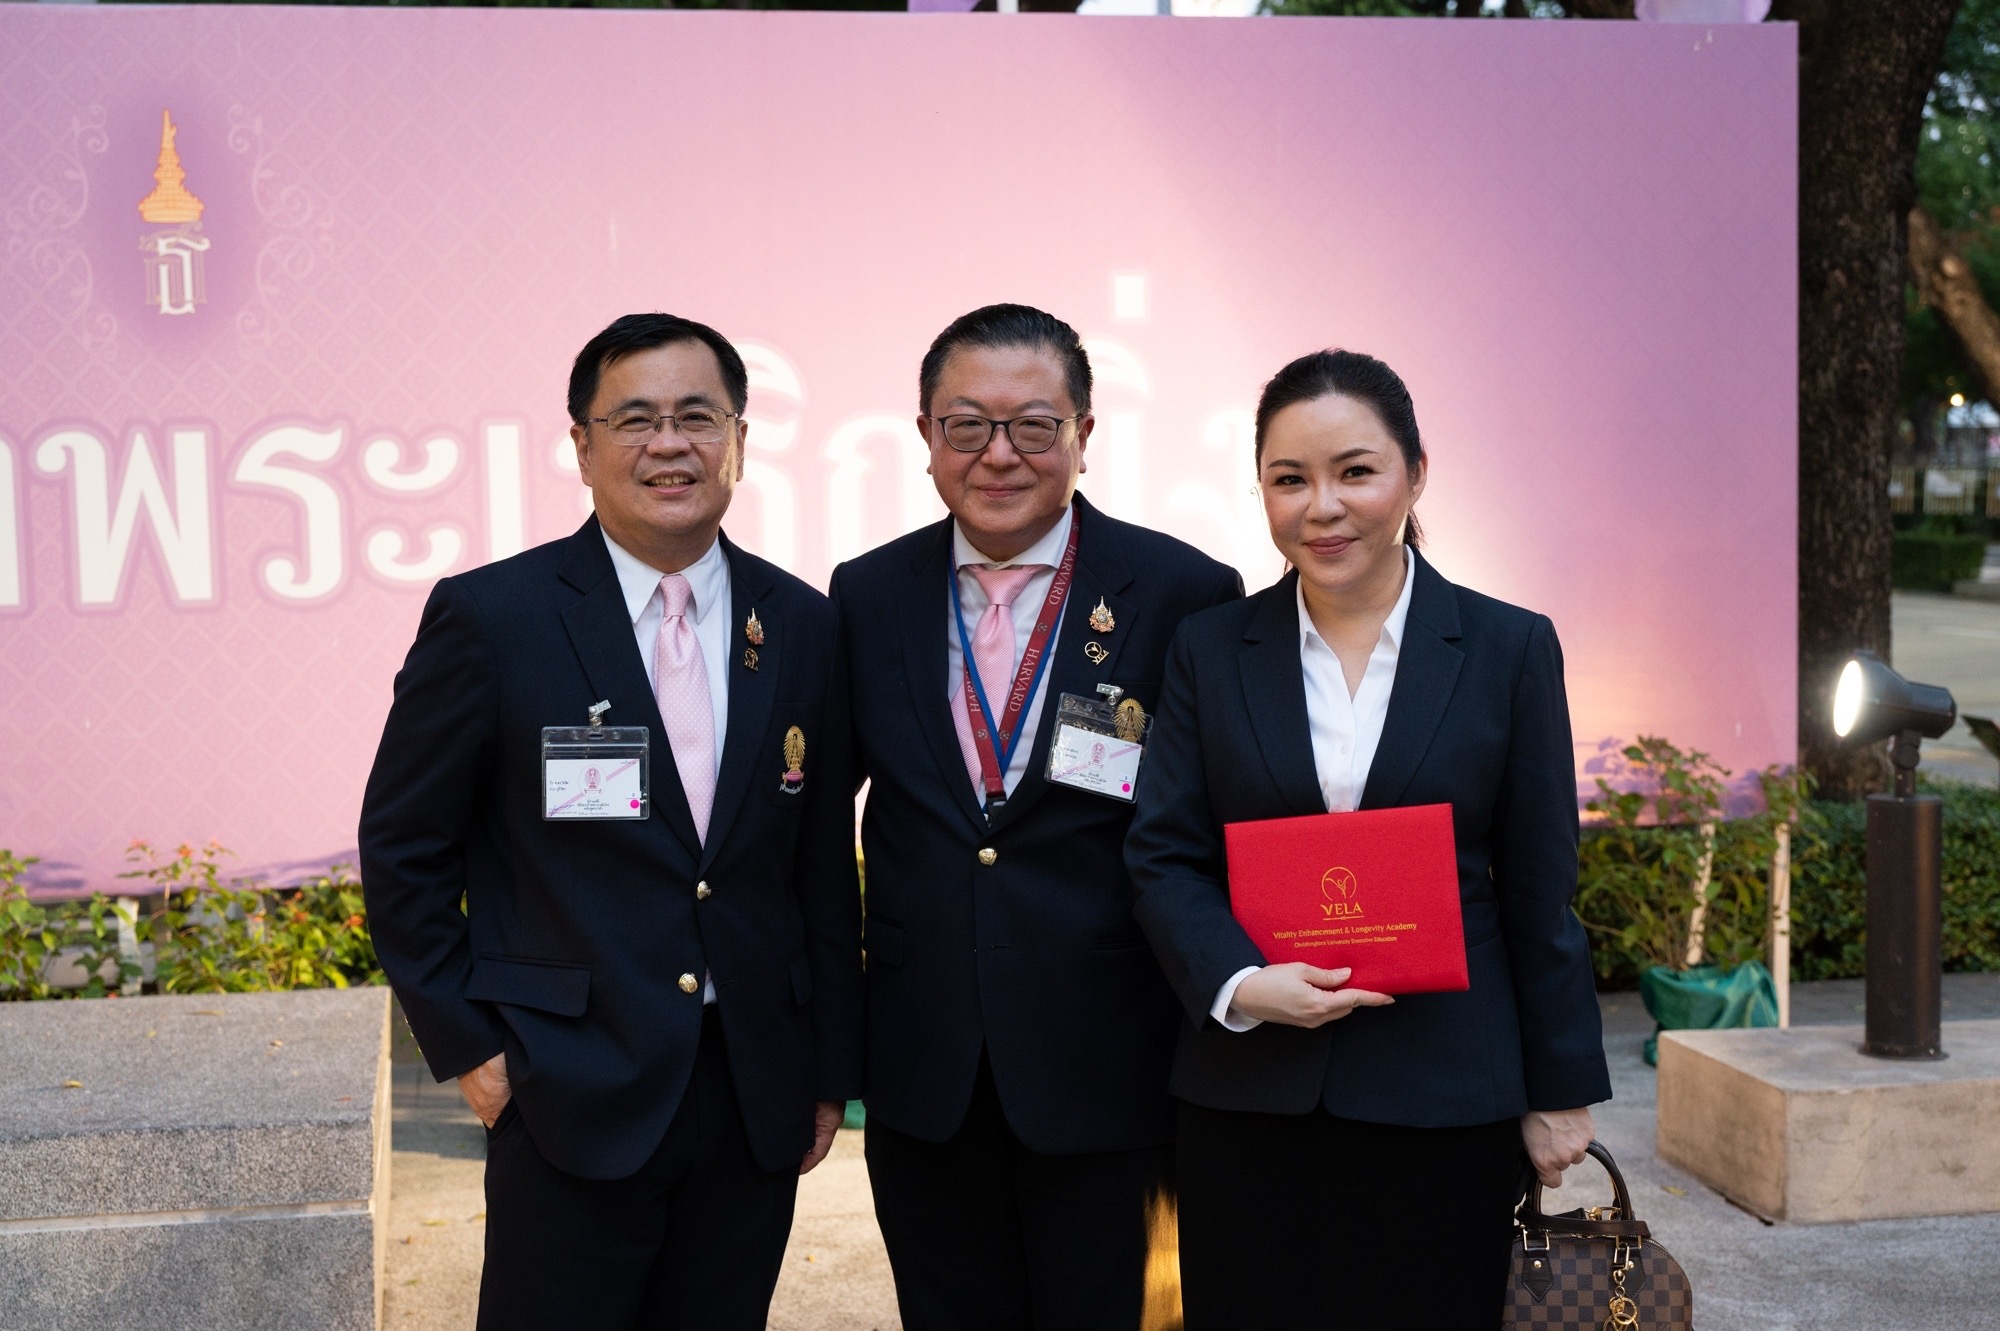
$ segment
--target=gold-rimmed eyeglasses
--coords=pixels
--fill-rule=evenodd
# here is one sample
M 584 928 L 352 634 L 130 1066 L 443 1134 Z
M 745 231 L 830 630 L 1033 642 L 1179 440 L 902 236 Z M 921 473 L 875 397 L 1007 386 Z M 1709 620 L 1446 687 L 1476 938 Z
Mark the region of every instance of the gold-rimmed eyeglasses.
M 692 445 L 721 442 L 728 432 L 729 422 L 740 419 L 738 414 L 705 407 L 697 407 L 670 414 L 663 414 L 640 408 L 622 409 L 604 417 L 585 418 L 584 424 L 605 423 L 614 442 L 631 446 L 645 446 L 670 424 L 681 438 Z
M 1041 415 L 1030 415 L 1004 420 L 996 420 L 968 414 L 957 414 L 933 418 L 946 445 L 956 452 L 979 453 L 988 446 L 997 431 L 1004 428 L 1014 449 L 1025 454 L 1035 454 L 1047 451 L 1058 443 L 1066 429 L 1080 419 L 1083 412 L 1066 418 Z

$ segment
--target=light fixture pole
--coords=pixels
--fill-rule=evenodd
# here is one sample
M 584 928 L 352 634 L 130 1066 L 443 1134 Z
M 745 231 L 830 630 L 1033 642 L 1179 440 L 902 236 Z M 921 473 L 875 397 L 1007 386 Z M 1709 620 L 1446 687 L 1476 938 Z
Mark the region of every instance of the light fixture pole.
M 1890 754 L 1895 774 L 1893 793 L 1873 795 L 1867 799 L 1866 1009 L 1863 1053 L 1883 1058 L 1936 1059 L 1946 1057 L 1941 1046 L 1941 902 L 1942 800 L 1915 792 L 1921 739 L 1941 736 L 1956 721 L 1956 703 L 1947 689 L 1908 682 L 1872 654 L 1861 651 L 1844 666 L 1835 694 L 1834 729 L 1848 743 L 1863 744 L 1894 736 Z

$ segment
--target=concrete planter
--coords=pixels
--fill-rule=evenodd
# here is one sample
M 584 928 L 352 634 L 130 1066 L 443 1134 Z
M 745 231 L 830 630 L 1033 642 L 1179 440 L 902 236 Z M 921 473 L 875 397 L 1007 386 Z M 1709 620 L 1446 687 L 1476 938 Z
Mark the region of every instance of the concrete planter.
M 174 996 L 0 1004 L 0 1273 L 0 1327 L 61 1331 L 120 1327 L 203 1328 L 209 1331 L 372 1331 L 379 1326 L 390 1165 L 389 992 L 375 988 L 264 994 Z

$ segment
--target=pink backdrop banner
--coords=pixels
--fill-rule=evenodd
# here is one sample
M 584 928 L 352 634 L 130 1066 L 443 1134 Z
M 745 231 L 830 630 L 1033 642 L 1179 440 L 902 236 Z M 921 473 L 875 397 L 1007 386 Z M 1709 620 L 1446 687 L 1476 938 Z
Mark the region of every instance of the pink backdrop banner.
M 1101 385 L 1084 491 L 1111 512 L 1178 533 L 1265 583 L 1278 571 L 1253 490 L 1249 418 L 1260 383 L 1291 356 L 1332 343 L 1380 354 L 1409 380 L 1433 460 L 1423 520 L 1447 576 L 1552 615 L 1566 647 L 1581 783 L 1606 741 L 1657 732 L 1743 769 L 1791 760 L 1795 743 L 1795 54 L 1793 30 L 1570 22 L 1246 21 L 962 16 L 2 5 L 0 25 L 0 845 L 44 857 L 43 886 L 112 886 L 127 842 L 220 839 L 248 868 L 278 871 L 351 853 L 360 794 L 397 668 L 434 579 L 566 534 L 589 510 L 565 440 L 564 381 L 576 348 L 618 313 L 668 308 L 739 338 L 754 373 L 748 470 L 728 531 L 821 587 L 835 562 L 941 515 L 912 423 L 919 355 L 952 316 L 996 299 L 1044 305 L 1084 331 Z M 165 111 L 184 181 L 161 162 Z

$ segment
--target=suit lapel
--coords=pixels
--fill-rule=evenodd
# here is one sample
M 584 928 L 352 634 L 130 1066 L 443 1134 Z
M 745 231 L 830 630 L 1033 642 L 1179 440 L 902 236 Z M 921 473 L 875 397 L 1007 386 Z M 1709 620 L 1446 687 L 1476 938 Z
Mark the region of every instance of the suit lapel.
M 1297 572 L 1291 572 L 1260 596 L 1264 599 L 1245 634 L 1246 646 L 1238 657 L 1241 681 L 1253 731 L 1271 777 L 1292 815 L 1326 813 L 1325 798 L 1320 788 L 1313 751 L 1300 654 L 1296 586 Z
M 1450 702 L 1465 654 L 1454 644 L 1461 636 L 1455 593 L 1451 585 L 1413 550 L 1412 597 L 1383 731 L 1358 804 L 1359 809 L 1389 807 L 1398 803 L 1430 747 Z
M 996 829 L 1018 818 L 1047 791 L 1045 769 L 1062 693 L 1097 697 L 1097 685 L 1110 680 L 1137 613 L 1134 604 L 1118 594 L 1130 588 L 1133 578 L 1102 517 L 1078 495 L 1074 518 L 1078 533 L 1077 562 L 1054 649 L 1041 686 L 1042 706 L 1026 769 L 1015 790 L 991 822 Z M 1088 623 L 1101 599 L 1114 620 L 1114 629 L 1099 634 Z
M 595 516 L 569 540 L 569 548 L 558 576 L 581 595 L 561 616 L 590 686 L 592 701 L 607 700 L 613 704 L 605 719 L 612 726 L 646 725 L 653 744 L 650 766 L 652 809 L 698 859 L 701 845 L 665 737 L 665 729 L 640 656 L 621 586 Z M 554 724 L 584 724 L 585 717 L 552 720 Z
M 902 626 L 904 662 L 911 707 L 931 750 L 942 783 L 977 829 L 983 832 L 988 827 L 983 809 L 968 777 L 947 695 L 947 633 L 957 631 L 950 621 L 950 547 L 952 520 L 948 517 L 931 529 L 931 539 L 922 543 L 910 567 L 909 583 L 899 598 L 906 610 L 895 618 Z
M 728 677 L 726 730 L 701 869 L 707 871 L 755 775 L 754 767 L 773 717 L 780 672 L 791 643 L 791 627 L 772 611 L 769 600 L 777 584 L 760 561 L 753 561 L 724 536 L 720 539 L 730 568 L 731 600 L 724 658 Z M 765 630 L 765 644 L 758 648 L 758 669 L 751 670 L 741 650 L 749 644 L 738 636 L 754 607 Z M 774 770 L 767 775 L 775 783 L 780 775 Z

